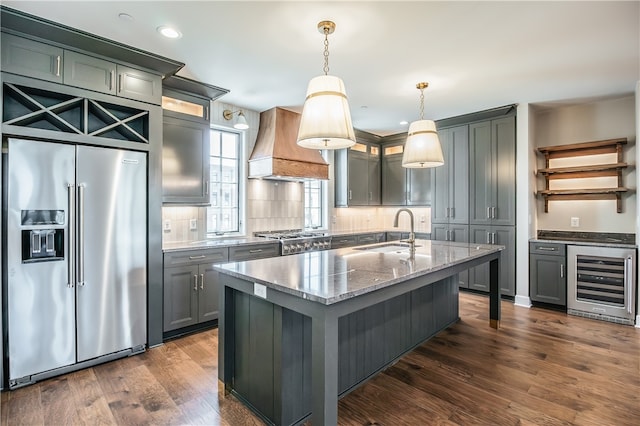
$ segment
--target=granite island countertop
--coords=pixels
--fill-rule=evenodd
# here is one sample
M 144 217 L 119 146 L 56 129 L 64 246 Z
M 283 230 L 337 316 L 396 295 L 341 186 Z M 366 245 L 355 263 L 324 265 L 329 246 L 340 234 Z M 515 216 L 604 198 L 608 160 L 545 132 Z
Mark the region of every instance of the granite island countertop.
M 410 259 L 408 245 L 395 242 L 386 242 L 356 247 L 309 252 L 287 256 L 221 264 L 213 266 L 220 272 L 241 279 L 264 285 L 275 290 L 288 293 L 298 297 L 328 305 L 367 293 L 417 277 L 448 268 L 482 256 L 504 250 L 503 246 L 424 240 L 416 240 L 416 249 L 414 258 Z

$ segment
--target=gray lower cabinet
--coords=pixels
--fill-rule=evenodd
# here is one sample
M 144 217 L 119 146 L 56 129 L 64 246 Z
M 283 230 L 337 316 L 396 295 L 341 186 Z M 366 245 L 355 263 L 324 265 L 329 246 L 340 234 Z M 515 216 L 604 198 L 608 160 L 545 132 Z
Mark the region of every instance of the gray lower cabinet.
M 501 294 L 508 296 L 515 296 L 515 260 L 516 252 L 515 248 L 516 228 L 512 226 L 490 226 L 470 225 L 469 229 L 470 239 L 471 243 L 502 245 L 506 248 L 501 252 L 499 276 Z M 469 270 L 469 289 L 489 292 L 489 264 L 475 267 Z
M 210 204 L 209 187 L 209 171 L 210 129 L 208 124 L 189 120 L 173 118 L 165 115 L 163 119 L 163 147 L 162 151 L 163 203 L 172 204 L 205 205 Z
M 530 242 L 529 247 L 529 271 L 530 297 L 533 302 L 541 302 L 566 307 L 567 290 L 566 267 L 566 244 L 556 243 Z
M 340 235 L 338 236 L 333 236 L 331 240 L 331 248 L 334 249 L 354 246 L 358 245 L 358 240 L 356 235 Z
M 228 258 L 228 248 L 218 248 L 217 249 L 195 250 L 165 253 L 164 258 L 164 274 L 163 331 L 166 332 L 217 319 L 219 308 L 219 273 L 213 268 L 213 264 L 226 262 Z
M 432 223 L 431 232 L 431 239 L 439 241 L 465 242 L 469 242 L 469 225 L 461 224 L 439 223 Z M 466 271 L 459 273 L 459 287 L 464 288 L 469 288 L 469 271 Z
M 1 33 L 1 67 L 2 71 L 53 82 L 62 83 L 63 80 L 62 73 L 64 49 L 6 33 Z
M 280 256 L 280 243 L 277 241 L 273 241 L 275 242 L 246 245 L 233 246 L 229 248 L 229 260 L 230 262 L 253 260 L 263 258 Z
M 332 249 L 348 247 L 352 247 L 354 246 L 372 244 L 386 241 L 386 232 L 380 232 L 378 233 L 352 234 L 348 235 L 338 235 L 332 237 L 331 246 Z

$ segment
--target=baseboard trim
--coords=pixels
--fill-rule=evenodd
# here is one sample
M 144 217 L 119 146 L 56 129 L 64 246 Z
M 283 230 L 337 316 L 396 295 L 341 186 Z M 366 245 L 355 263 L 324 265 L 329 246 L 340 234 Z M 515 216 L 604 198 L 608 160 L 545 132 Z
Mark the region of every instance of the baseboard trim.
M 523 307 L 527 308 L 531 308 L 532 304 L 531 303 L 531 299 L 527 296 L 516 295 L 514 301 L 514 305 Z

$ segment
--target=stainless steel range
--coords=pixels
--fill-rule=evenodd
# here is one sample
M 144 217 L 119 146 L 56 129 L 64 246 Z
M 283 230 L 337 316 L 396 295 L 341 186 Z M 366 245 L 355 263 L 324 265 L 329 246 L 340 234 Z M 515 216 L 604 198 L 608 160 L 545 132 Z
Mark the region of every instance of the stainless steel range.
M 256 232 L 253 236 L 269 239 L 276 239 L 280 241 L 281 249 L 281 255 L 289 255 L 311 251 L 326 250 L 331 248 L 331 236 L 321 231 L 285 230 L 283 231 L 276 231 Z

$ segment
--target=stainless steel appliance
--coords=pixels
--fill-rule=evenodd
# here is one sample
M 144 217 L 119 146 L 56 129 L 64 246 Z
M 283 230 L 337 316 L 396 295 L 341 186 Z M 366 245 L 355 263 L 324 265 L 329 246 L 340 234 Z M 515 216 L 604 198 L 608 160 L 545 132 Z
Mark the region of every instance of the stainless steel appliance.
M 6 256 L 7 262 L 5 295 L 7 311 L 9 388 L 14 388 L 62 373 L 144 350 L 146 340 L 147 236 L 146 193 L 146 153 L 86 146 L 16 139 L 7 139 L 6 194 Z
M 281 255 L 287 255 L 301 253 L 311 251 L 326 250 L 331 248 L 331 237 L 323 232 L 296 230 L 287 230 L 283 231 L 277 231 L 257 232 L 253 234 L 257 237 L 279 240 L 281 245 Z
M 625 248 L 567 245 L 567 263 L 568 267 L 567 286 L 567 310 L 570 314 L 619 323 L 633 325 L 635 319 L 636 297 L 635 293 L 636 283 L 636 248 Z

